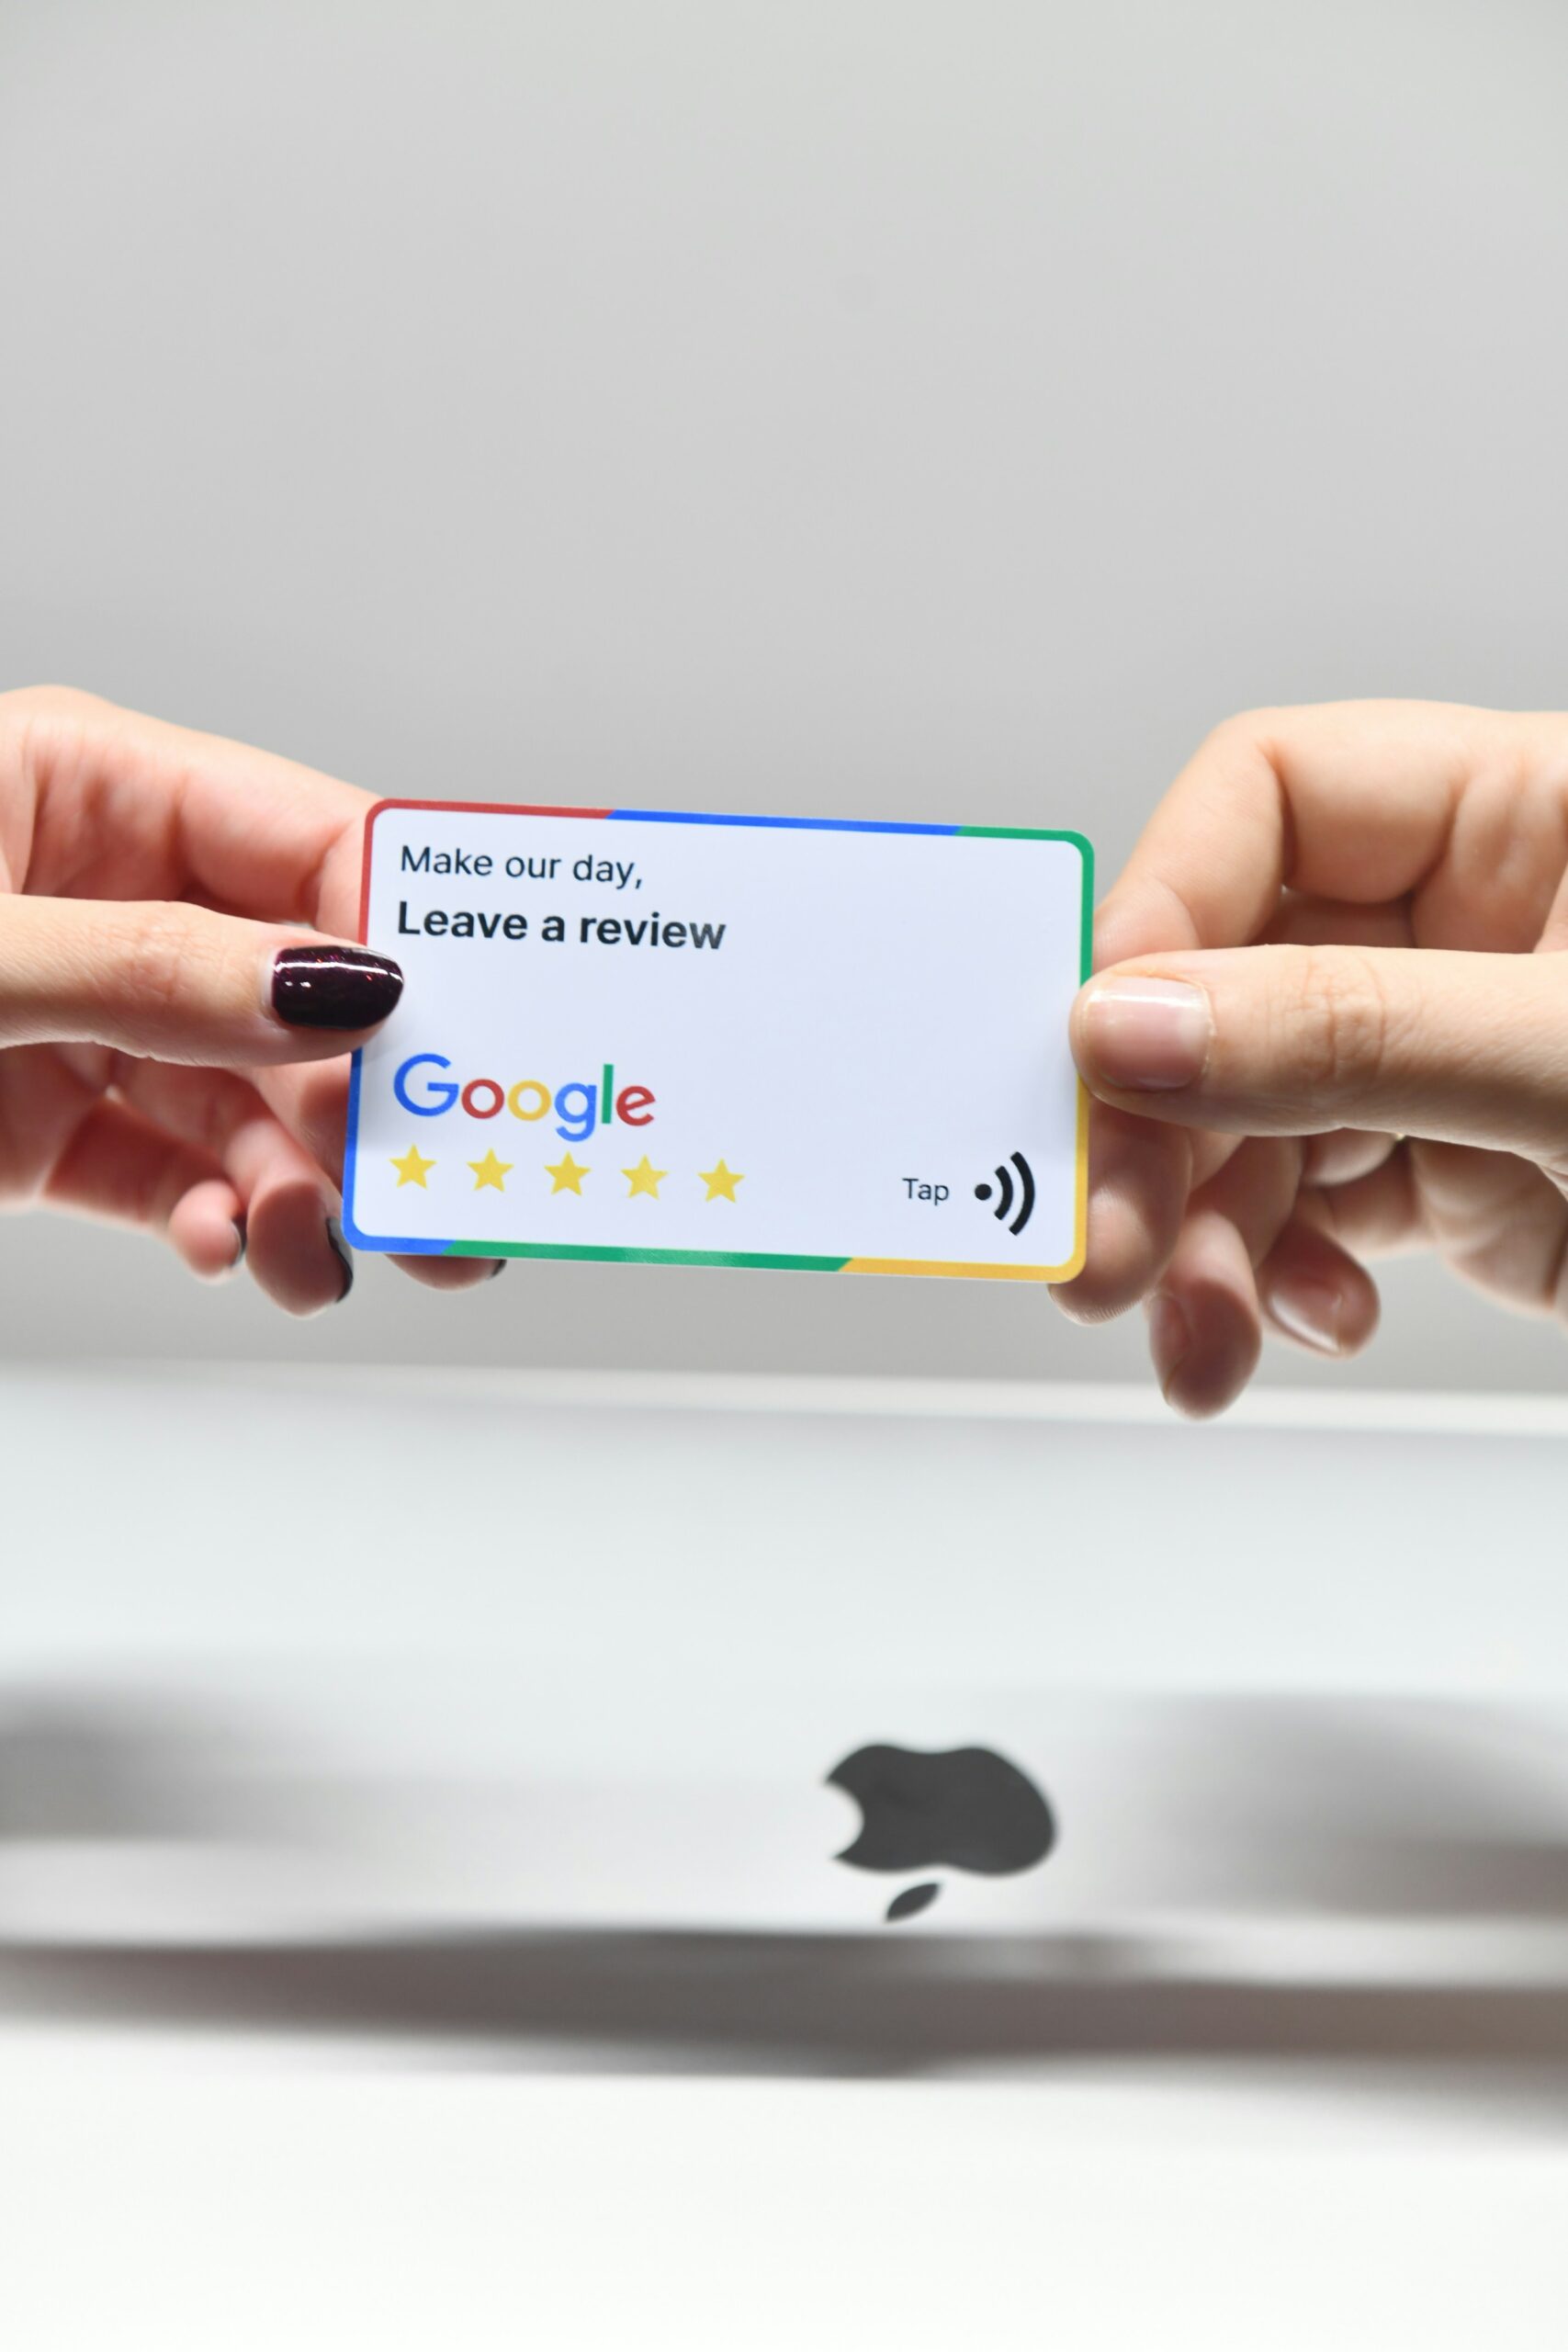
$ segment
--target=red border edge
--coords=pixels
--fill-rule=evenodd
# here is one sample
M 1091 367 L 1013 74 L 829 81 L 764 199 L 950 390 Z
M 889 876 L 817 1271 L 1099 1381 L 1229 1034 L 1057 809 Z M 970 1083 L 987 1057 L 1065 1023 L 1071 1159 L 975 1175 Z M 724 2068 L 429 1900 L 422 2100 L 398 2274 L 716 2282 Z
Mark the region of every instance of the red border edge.
M 477 803 L 384 797 L 375 802 L 365 818 L 357 939 L 360 944 L 367 944 L 373 828 L 378 817 L 388 810 L 425 810 L 480 814 L 512 814 L 557 818 L 608 820 L 614 812 L 610 808 L 565 807 L 527 804 Z

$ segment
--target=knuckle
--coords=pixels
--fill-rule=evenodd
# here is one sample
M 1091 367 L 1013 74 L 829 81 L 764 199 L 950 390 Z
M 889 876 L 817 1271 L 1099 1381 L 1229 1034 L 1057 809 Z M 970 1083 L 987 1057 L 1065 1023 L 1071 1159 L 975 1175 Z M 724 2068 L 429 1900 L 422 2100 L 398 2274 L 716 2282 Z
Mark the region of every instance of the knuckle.
M 1271 738 L 1288 714 L 1269 707 L 1253 707 L 1230 714 L 1213 727 L 1205 740 L 1204 748 L 1226 752 L 1254 752 Z
M 94 745 L 112 707 L 90 695 L 64 686 L 39 685 L 0 692 L 0 813 L 7 839 L 0 843 L 0 888 L 22 889 L 39 835 L 39 813 L 57 788 L 80 788 L 95 773 Z
M 1388 1054 L 1391 1016 L 1386 994 L 1372 960 L 1351 950 L 1289 947 L 1280 951 L 1292 966 L 1282 995 L 1282 1017 L 1290 1032 L 1291 1061 L 1304 1089 L 1329 1094 L 1337 1103 L 1351 1103 L 1371 1085 L 1383 1067 Z
M 1227 764 L 1238 753 L 1245 755 L 1256 740 L 1255 714 L 1246 711 L 1229 715 L 1211 727 L 1200 744 L 1195 757 L 1206 766 Z

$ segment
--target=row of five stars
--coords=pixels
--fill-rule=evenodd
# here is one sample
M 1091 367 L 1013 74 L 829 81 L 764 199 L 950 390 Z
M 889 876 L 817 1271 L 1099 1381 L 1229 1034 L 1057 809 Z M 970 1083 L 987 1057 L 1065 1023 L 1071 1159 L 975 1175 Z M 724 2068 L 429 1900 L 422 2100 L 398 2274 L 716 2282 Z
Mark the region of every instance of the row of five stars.
M 482 1159 L 465 1163 L 474 1172 L 474 1190 L 491 1188 L 504 1193 L 506 1177 L 516 1164 L 501 1161 L 492 1148 Z M 436 1159 L 424 1157 L 412 1146 L 405 1156 L 389 1160 L 398 1173 L 398 1190 L 410 1183 L 425 1190 L 428 1174 L 437 1164 Z M 659 1186 L 670 1171 L 653 1167 L 646 1154 L 637 1166 L 620 1170 L 628 1181 L 628 1198 L 642 1194 L 659 1199 Z M 739 1172 L 730 1170 L 721 1158 L 711 1170 L 698 1171 L 699 1179 L 706 1187 L 705 1199 L 724 1198 L 736 1203 L 736 1188 L 745 1178 Z M 581 1196 L 582 1180 L 592 1172 L 589 1167 L 577 1164 L 569 1149 L 561 1162 L 545 1169 L 552 1180 L 551 1193 L 568 1191 Z

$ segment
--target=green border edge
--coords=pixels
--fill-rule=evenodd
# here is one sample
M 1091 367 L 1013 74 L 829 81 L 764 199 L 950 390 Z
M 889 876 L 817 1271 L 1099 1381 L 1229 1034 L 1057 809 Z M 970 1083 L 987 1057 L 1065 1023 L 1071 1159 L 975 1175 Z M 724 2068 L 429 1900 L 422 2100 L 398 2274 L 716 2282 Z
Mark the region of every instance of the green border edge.
M 612 1246 L 454 1240 L 439 1254 L 453 1257 L 497 1258 L 509 1256 L 600 1261 L 691 1264 L 739 1268 L 840 1272 L 850 1262 L 847 1256 L 831 1257 L 717 1251 L 693 1251 Z

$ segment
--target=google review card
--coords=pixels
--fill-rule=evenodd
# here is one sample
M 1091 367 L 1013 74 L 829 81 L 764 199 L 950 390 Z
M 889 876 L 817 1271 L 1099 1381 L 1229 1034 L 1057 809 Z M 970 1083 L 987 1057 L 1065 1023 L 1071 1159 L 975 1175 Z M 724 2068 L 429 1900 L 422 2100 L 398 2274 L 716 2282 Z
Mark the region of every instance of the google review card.
M 367 823 L 362 938 L 402 966 L 407 986 L 395 1014 L 355 1059 L 344 1181 L 344 1228 L 357 1248 L 407 1253 L 599 1259 L 835 1272 L 1065 1280 L 1081 1264 L 1086 1202 L 1085 1109 L 1067 1043 L 1067 1011 L 1089 965 L 1092 854 L 1071 832 L 389 801 Z

